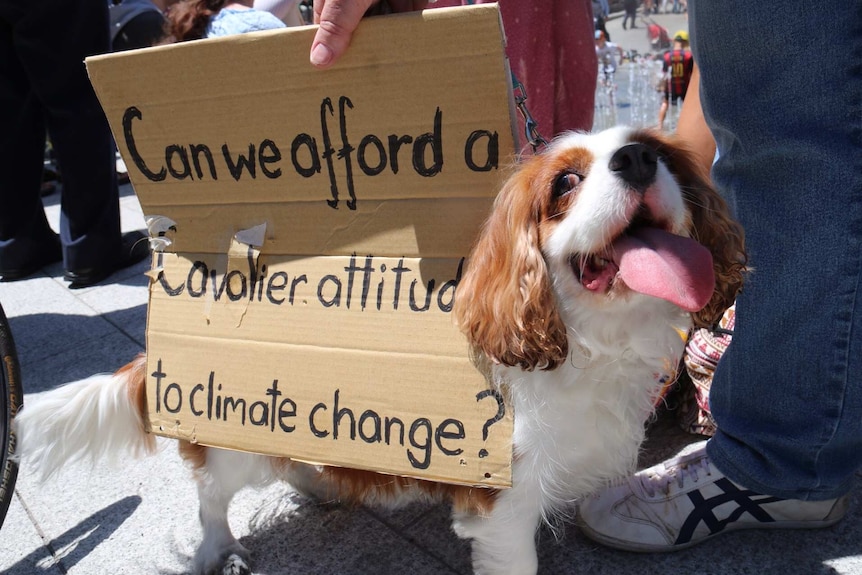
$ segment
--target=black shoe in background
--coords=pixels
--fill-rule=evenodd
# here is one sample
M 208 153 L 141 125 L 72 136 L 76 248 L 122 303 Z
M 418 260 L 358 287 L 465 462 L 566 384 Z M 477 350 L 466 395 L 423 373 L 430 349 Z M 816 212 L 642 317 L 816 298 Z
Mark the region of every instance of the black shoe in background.
M 20 268 L 12 269 L 4 269 L 0 268 L 0 282 L 11 282 L 23 280 L 31 276 L 47 265 L 62 261 L 62 250 L 59 238 L 55 233 L 53 241 L 49 241 L 45 246 L 42 252 L 38 253 L 28 264 Z
M 117 271 L 134 265 L 150 255 L 148 236 L 139 231 L 125 233 L 122 238 L 121 258 L 113 264 L 102 267 L 73 270 L 67 270 L 64 275 L 64 279 L 70 282 L 69 289 L 79 289 L 91 286 L 101 282 Z

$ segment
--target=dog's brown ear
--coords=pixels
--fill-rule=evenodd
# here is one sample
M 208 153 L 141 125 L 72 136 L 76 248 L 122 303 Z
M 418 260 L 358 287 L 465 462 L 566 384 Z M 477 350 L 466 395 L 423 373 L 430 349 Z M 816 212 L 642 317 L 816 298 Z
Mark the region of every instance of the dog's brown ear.
M 742 226 L 731 217 L 727 204 L 710 183 L 709 177 L 697 163 L 693 154 L 676 137 L 664 138 L 657 144 L 658 150 L 682 189 L 692 220 L 693 237 L 710 250 L 713 259 L 716 282 L 714 293 L 707 305 L 692 316 L 696 326 L 710 328 L 715 326 L 726 309 L 732 305 L 742 287 L 747 266 L 747 256 L 744 243 L 744 232 Z
M 539 247 L 539 213 L 531 198 L 530 179 L 522 170 L 510 178 L 498 195 L 491 214 L 470 257 L 466 271 L 457 289 L 453 311 L 456 321 L 475 350 L 493 362 L 511 366 L 519 366 L 526 370 L 556 368 L 569 353 L 565 327 L 558 313 L 546 264 Z

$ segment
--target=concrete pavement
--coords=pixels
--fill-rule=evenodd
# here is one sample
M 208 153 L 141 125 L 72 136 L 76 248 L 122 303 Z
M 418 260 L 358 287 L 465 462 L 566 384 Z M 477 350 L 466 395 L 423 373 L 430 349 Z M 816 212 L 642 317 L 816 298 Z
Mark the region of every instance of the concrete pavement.
M 166 441 L 156 456 L 140 460 L 121 460 L 112 465 L 70 465 L 61 476 L 41 484 L 25 467 L 20 473 L 14 500 L 0 534 L 0 572 L 10 575 L 180 574 L 189 572 L 191 555 L 200 539 L 195 488 L 171 441 Z M 253 553 L 256 574 L 331 575 L 335 574 L 402 575 L 466 574 L 470 572 L 469 546 L 450 531 L 447 510 L 440 506 L 415 506 L 392 514 L 364 508 L 354 510 L 307 501 L 280 484 L 259 490 L 248 489 L 237 495 L 229 516 L 234 532 Z M 67 290 L 60 265 L 50 266 L 28 281 L 0 285 L 0 298 L 11 323 L 19 350 L 26 400 L 61 383 L 118 368 L 144 348 L 147 294 L 144 262 L 112 277 L 109 283 L 78 291 Z M 729 534 L 697 548 L 675 554 L 641 555 L 607 550 L 588 541 L 571 524 L 555 534 L 544 528 L 539 535 L 540 573 L 614 575 L 653 573 L 729 575 L 779 573 L 783 575 L 835 574 L 862 575 L 862 515 L 860 511 L 860 488 L 857 480 L 848 518 L 834 528 L 808 532 L 754 532 Z M 655 462 L 696 437 L 684 434 L 663 418 L 652 427 L 643 463 Z M 122 188 L 123 230 L 142 229 L 144 219 L 130 185 Z M 647 36 L 645 30 L 621 31 L 618 20 L 611 20 L 612 38 L 628 48 L 627 34 Z M 50 219 L 56 223 L 59 216 L 59 194 L 44 198 Z M 673 34 L 676 24 L 665 24 Z

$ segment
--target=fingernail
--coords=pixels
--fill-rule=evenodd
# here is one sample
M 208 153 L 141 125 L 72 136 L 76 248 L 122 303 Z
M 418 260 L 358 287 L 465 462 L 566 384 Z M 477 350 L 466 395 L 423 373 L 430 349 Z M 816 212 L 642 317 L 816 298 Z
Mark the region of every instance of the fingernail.
M 319 42 L 312 50 L 310 56 L 311 63 L 316 66 L 326 66 L 331 62 L 333 55 L 331 50 L 325 45 Z

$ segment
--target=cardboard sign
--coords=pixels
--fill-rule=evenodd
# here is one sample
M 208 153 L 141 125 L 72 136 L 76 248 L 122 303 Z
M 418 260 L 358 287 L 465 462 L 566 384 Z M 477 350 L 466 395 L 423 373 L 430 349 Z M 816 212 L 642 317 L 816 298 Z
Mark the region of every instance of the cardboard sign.
M 147 332 L 149 425 L 153 433 L 217 446 L 440 481 L 501 487 L 511 484 L 513 414 L 470 362 L 466 340 L 452 323 L 451 311 L 464 263 L 514 153 L 509 78 L 498 11 L 494 4 L 372 18 L 360 24 L 347 55 L 328 71 L 315 70 L 307 61 L 315 27 L 256 33 L 89 58 L 86 63 L 145 213 L 162 250 L 154 256 Z

